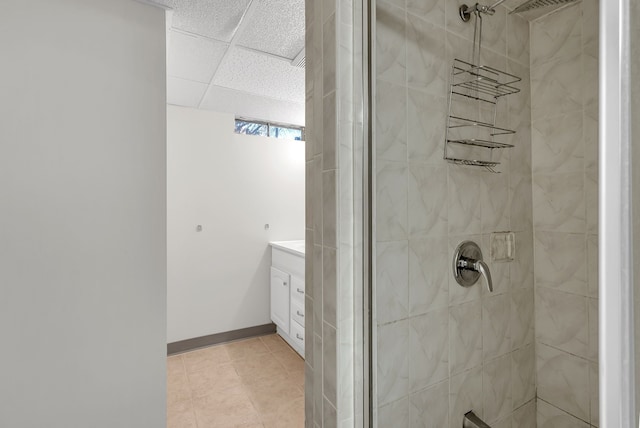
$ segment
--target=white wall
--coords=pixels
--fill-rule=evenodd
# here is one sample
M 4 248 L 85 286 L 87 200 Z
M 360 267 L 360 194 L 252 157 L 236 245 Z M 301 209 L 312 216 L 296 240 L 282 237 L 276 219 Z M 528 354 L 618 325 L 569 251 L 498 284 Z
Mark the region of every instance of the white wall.
M 0 426 L 24 428 L 57 427 L 160 427 L 165 425 L 165 307 L 166 291 L 165 30 L 164 11 L 129 0 L 3 0 L 0 18 L 0 100 L 0 405 Z
M 304 239 L 304 142 L 234 134 L 234 115 L 172 106 L 168 106 L 167 126 L 168 194 L 168 343 L 172 342 L 269 323 L 269 267 L 272 260 L 268 241 Z M 196 232 L 196 225 L 203 225 L 203 232 Z M 270 229 L 265 231 L 264 224 L 270 224 Z

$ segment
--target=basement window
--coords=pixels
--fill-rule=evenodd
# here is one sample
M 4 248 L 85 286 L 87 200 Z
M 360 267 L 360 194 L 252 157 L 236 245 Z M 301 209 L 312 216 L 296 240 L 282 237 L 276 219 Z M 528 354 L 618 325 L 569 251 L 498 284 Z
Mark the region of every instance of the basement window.
M 304 140 L 304 127 L 287 124 L 274 123 L 256 120 L 241 118 L 235 118 L 235 132 L 239 134 L 264 136 L 282 139 L 299 140 Z

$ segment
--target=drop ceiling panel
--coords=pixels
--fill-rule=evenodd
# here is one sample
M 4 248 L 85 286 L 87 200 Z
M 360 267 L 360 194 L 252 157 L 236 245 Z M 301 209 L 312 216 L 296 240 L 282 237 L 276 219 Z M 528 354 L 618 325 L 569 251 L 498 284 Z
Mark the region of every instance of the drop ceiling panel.
M 287 60 L 283 60 L 242 48 L 235 47 L 230 49 L 220 65 L 213 80 L 213 84 L 276 99 L 305 103 L 305 72 L 303 68 L 293 67 Z
M 233 37 L 248 6 L 252 0 L 153 0 L 158 3 L 174 9 L 174 14 L 172 20 L 172 24 L 174 28 L 201 35 L 225 42 L 230 42 Z
M 305 104 L 301 103 L 279 100 L 268 98 L 217 86 L 210 86 L 205 97 L 202 101 L 200 108 L 210 110 L 229 113 L 239 116 L 269 121 L 299 125 L 304 126 L 305 120 Z
M 170 31 L 169 42 L 167 70 L 168 75 L 181 78 L 205 83 L 209 83 L 225 52 L 228 46 L 227 44 L 204 38 L 190 35 L 174 31 Z
M 252 9 L 251 13 L 246 16 L 247 22 L 237 36 L 237 41 L 239 45 L 266 52 L 286 58 L 293 59 L 304 48 L 305 6 L 304 0 L 267 0 L 256 2 Z
M 170 104 L 197 108 L 207 89 L 208 85 L 201 83 L 169 76 L 167 78 L 167 103 Z

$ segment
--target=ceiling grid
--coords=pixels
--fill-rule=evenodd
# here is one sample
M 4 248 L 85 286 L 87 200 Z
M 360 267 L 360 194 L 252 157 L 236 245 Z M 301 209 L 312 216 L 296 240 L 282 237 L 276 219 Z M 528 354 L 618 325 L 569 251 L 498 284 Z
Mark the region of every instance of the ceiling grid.
M 281 110 L 288 103 L 292 109 L 302 110 L 298 117 L 304 117 L 304 68 L 294 66 L 292 62 L 304 56 L 304 0 L 176 0 L 152 0 L 172 10 L 172 17 L 167 36 L 168 57 L 167 62 L 167 93 L 168 103 L 203 109 L 220 109 L 229 105 L 229 96 L 245 100 L 244 104 L 253 103 L 252 107 L 261 106 L 268 112 L 271 103 L 272 110 Z M 235 101 L 233 109 L 243 109 Z M 240 110 L 234 114 L 244 114 Z

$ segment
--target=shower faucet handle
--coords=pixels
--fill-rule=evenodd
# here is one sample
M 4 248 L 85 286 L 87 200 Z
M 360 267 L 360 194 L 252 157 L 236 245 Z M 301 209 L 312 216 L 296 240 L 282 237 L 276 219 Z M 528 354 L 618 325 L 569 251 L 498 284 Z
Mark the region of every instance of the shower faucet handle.
M 488 266 L 485 262 L 481 260 L 477 260 L 474 265 L 474 269 L 477 271 L 484 277 L 487 284 L 488 290 L 489 292 L 493 292 L 493 288 L 492 279 Z
M 482 253 L 479 247 L 475 242 L 469 241 L 464 241 L 458 245 L 455 251 L 453 261 L 453 271 L 454 277 L 459 284 L 464 287 L 469 287 L 475 284 L 481 275 L 485 278 L 489 292 L 493 292 L 493 286 L 492 279 L 488 265 L 482 259 Z
M 464 415 L 463 424 L 463 428 L 492 428 L 476 415 L 473 411 L 469 411 Z

